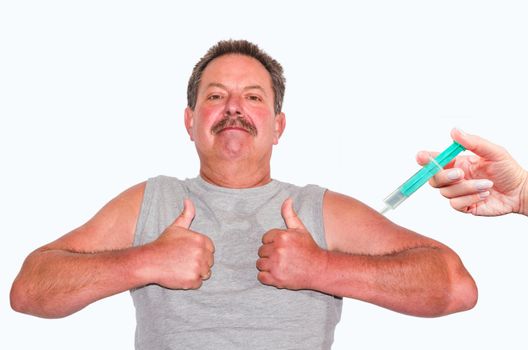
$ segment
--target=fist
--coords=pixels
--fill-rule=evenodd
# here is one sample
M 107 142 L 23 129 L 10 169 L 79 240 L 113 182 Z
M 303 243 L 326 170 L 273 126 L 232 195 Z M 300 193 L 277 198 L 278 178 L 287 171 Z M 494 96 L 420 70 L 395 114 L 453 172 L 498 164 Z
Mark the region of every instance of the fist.
M 182 212 L 171 225 L 167 227 L 159 237 L 153 242 L 149 244 L 149 253 L 147 259 L 150 269 L 151 283 L 155 283 L 167 288 L 174 289 L 196 289 L 202 286 L 202 280 L 207 280 L 211 274 L 211 268 L 214 262 L 214 246 L 212 240 L 205 235 L 188 230 L 195 215 L 195 209 L 193 203 L 187 199 L 184 202 L 184 208 Z
M 313 267 L 323 263 L 326 256 L 326 252 L 318 246 L 296 213 L 293 208 L 292 200 L 289 198 L 282 204 L 281 213 L 286 225 L 287 229 L 273 229 L 265 233 L 262 238 L 262 245 L 258 251 L 259 258 L 256 264 L 258 271 L 258 279 L 261 283 L 274 286 L 278 288 L 285 288 L 294 290 L 305 289 L 313 289 L 315 275 Z

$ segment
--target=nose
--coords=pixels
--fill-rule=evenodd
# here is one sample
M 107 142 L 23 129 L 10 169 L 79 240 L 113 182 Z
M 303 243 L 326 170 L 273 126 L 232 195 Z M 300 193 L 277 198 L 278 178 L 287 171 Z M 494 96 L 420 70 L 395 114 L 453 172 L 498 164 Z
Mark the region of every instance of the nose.
M 242 112 L 241 97 L 236 95 L 230 95 L 227 99 L 225 109 L 225 113 L 228 115 L 233 116 L 242 114 Z

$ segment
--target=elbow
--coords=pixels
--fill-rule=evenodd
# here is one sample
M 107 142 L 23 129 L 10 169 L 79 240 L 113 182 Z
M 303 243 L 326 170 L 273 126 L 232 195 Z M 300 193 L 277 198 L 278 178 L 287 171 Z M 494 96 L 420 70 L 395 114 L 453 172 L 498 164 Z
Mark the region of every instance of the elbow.
M 439 317 L 451 314 L 470 310 L 476 306 L 478 299 L 478 289 L 476 284 L 473 279 L 465 269 L 462 273 L 458 273 L 456 277 L 451 279 L 451 283 L 448 282 L 448 286 L 443 288 L 444 292 L 436 298 L 436 308 L 432 308 L 431 312 L 427 317 Z
M 455 254 L 453 252 L 450 258 L 446 258 L 447 268 L 445 278 L 446 288 L 444 288 L 445 294 L 445 310 L 437 316 L 439 316 L 471 310 L 476 306 L 478 299 L 478 289 L 474 280 L 463 264 L 459 257 Z
M 466 272 L 464 277 L 460 278 L 457 283 L 453 286 L 452 295 L 453 312 L 460 312 L 469 310 L 475 307 L 477 303 L 478 299 L 478 289 L 476 284 L 472 277 Z
M 33 258 L 33 252 L 25 261 L 21 270 L 13 282 L 10 291 L 10 305 L 13 310 L 17 312 L 43 318 L 60 318 L 68 315 L 61 311 L 64 309 L 64 301 L 56 294 L 46 290 L 35 276 L 34 267 L 40 263 Z
M 13 284 L 10 291 L 10 306 L 14 311 L 43 318 L 61 318 L 67 316 L 68 314 L 58 312 L 58 309 L 52 307 L 49 303 L 43 302 L 42 298 L 37 297 L 31 293 L 29 291 L 19 279 L 16 279 Z
M 31 313 L 30 302 L 29 298 L 27 298 L 27 293 L 24 292 L 22 287 L 18 279 L 13 282 L 10 292 L 10 305 L 13 310 L 17 312 L 29 314 Z
M 478 299 L 478 291 L 476 285 L 470 276 L 467 281 L 460 281 L 442 290 L 431 291 L 430 294 L 422 299 L 423 303 L 422 307 L 417 309 L 409 314 L 420 317 L 433 318 L 440 317 L 459 312 L 467 311 L 475 307 Z
M 448 313 L 463 312 L 471 309 L 476 306 L 478 299 L 478 289 L 474 280 L 463 264 L 458 256 L 451 265 L 449 276 L 450 287 L 449 290 L 449 306 Z
M 448 264 L 452 267 L 446 270 L 443 278 L 439 279 L 431 285 L 435 286 L 430 290 L 427 312 L 420 316 L 431 317 L 439 317 L 451 314 L 470 310 L 476 306 L 478 299 L 478 289 L 474 280 L 465 268 L 460 260 L 456 259 L 454 264 Z

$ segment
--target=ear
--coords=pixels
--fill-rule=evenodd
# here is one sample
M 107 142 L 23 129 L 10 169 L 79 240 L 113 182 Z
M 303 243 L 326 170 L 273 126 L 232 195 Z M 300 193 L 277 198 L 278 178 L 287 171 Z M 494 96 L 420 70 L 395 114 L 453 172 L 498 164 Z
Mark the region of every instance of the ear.
M 192 109 L 188 107 L 185 109 L 184 116 L 184 121 L 186 129 L 190 137 L 191 141 L 194 141 L 193 130 L 193 120 L 194 122 L 193 115 L 193 111 L 191 110 Z
M 273 144 L 275 145 L 278 144 L 279 139 L 284 131 L 284 130 L 286 126 L 286 121 L 285 114 L 281 112 L 275 116 L 274 124 L 275 130 L 274 140 Z

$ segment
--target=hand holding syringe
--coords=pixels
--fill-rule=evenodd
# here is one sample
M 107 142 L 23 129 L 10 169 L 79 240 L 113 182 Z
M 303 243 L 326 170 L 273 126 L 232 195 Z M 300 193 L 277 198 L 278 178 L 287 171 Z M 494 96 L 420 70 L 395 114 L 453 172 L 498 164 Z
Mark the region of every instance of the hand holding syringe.
M 385 213 L 390 209 L 394 209 L 404 201 L 439 171 L 452 160 L 461 152 L 465 150 L 465 148 L 454 140 L 452 145 L 439 154 L 435 159 L 431 158 L 431 160 L 428 164 L 424 166 L 414 175 L 392 193 L 384 200 L 385 208 L 379 212 L 383 214 Z

